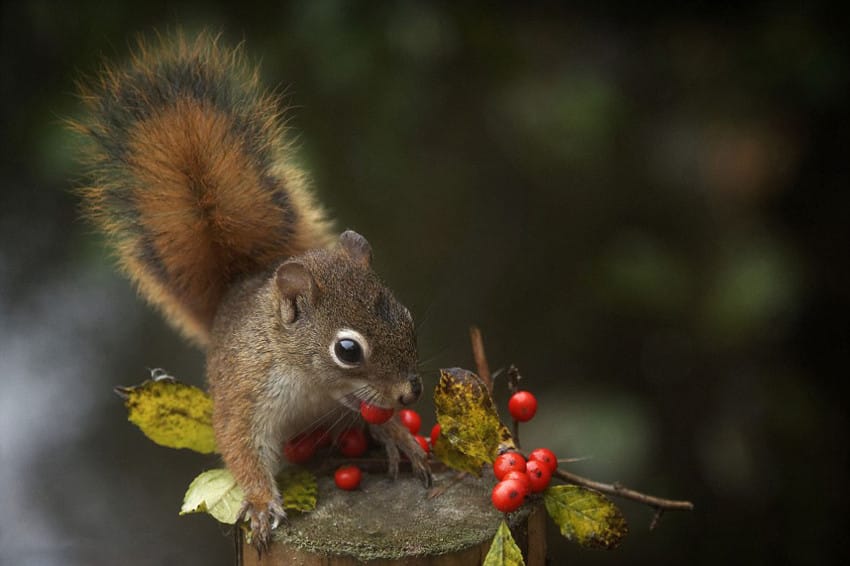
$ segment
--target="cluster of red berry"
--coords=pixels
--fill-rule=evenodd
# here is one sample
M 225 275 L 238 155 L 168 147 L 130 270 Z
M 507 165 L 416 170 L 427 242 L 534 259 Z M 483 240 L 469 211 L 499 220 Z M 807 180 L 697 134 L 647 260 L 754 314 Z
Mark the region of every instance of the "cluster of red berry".
M 397 414 L 400 421 L 409 431 L 427 455 L 439 436 L 440 428 L 439 423 L 432 428 L 430 440 L 419 434 L 422 420 L 418 412 L 408 409 L 403 409 Z M 343 431 L 337 438 L 338 449 L 344 456 L 355 458 L 363 455 L 367 449 L 367 438 L 363 429 L 354 427 Z M 356 465 L 344 465 L 335 472 L 335 483 L 342 490 L 353 490 L 358 488 L 362 478 L 362 471 Z M 360 408 L 361 415 L 366 422 L 372 424 L 381 424 L 387 422 L 394 415 L 394 410 L 385 408 L 362 402 Z M 291 462 L 302 463 L 308 460 L 320 445 L 314 438 L 315 434 L 306 436 L 301 442 L 312 446 L 312 450 L 305 449 L 306 458 L 302 460 L 293 460 L 285 447 L 285 454 Z M 286 444 L 288 448 L 296 439 Z
M 493 489 L 491 496 L 492 503 L 498 510 L 506 513 L 511 512 L 519 508 L 530 493 L 536 493 L 544 491 L 549 485 L 552 475 L 557 468 L 557 459 L 551 450 L 544 448 L 539 448 L 532 451 L 527 459 L 517 452 L 507 452 L 497 457 L 493 465 L 494 473 L 499 481 Z
M 427 455 L 430 451 L 430 445 L 428 440 L 419 434 L 422 421 L 420 415 L 416 411 L 409 409 L 401 409 L 398 414 L 400 422 L 409 430 Z M 382 424 L 388 421 L 394 413 L 393 409 L 388 409 L 372 405 L 365 402 L 361 402 L 360 412 L 366 422 L 372 424 Z M 432 441 L 436 440 L 434 433 L 436 431 L 439 436 L 439 424 L 432 429 Z
M 298 435 L 285 443 L 283 449 L 285 458 L 292 463 L 303 464 L 309 461 L 318 449 L 330 446 L 332 442 L 331 434 L 323 428 L 310 433 Z M 368 441 L 364 430 L 355 426 L 341 431 L 335 439 L 335 444 L 340 453 L 347 457 L 358 457 L 363 455 L 368 447 Z
M 504 453 L 498 456 L 493 464 L 494 474 L 499 481 L 493 489 L 491 496 L 492 503 L 498 510 L 506 513 L 514 511 L 522 505 L 529 494 L 541 492 L 548 487 L 552 475 L 557 468 L 557 459 L 554 453 L 546 448 L 539 448 L 532 451 L 526 459 L 521 453 L 513 451 Z M 529 391 L 518 391 L 509 399 L 508 408 L 513 419 L 519 422 L 527 422 L 533 418 L 537 409 L 537 400 Z
M 508 452 L 499 456 L 493 464 L 495 475 L 499 481 L 492 491 L 492 500 L 495 507 L 504 512 L 512 512 L 522 505 L 528 494 L 543 491 L 548 486 L 552 474 L 557 467 L 557 460 L 553 452 L 545 448 L 540 448 L 531 452 L 527 461 L 519 452 Z M 330 446 L 333 440 L 327 430 L 320 429 L 310 433 L 299 435 L 284 444 L 284 455 L 289 462 L 303 464 L 310 460 L 318 449 Z M 353 458 L 361 457 L 368 449 L 368 440 L 365 431 L 359 427 L 352 427 L 342 431 L 335 439 L 336 447 L 343 456 Z M 440 424 L 435 424 L 428 439 L 419 434 L 422 421 L 419 413 L 410 409 L 403 409 L 398 412 L 398 419 L 411 433 L 427 455 L 440 436 Z M 508 407 L 513 418 L 520 422 L 527 422 L 535 416 L 538 401 L 528 391 L 518 391 L 511 397 Z M 353 490 L 358 488 L 362 478 L 362 471 L 355 465 L 344 465 L 337 469 L 334 476 L 336 485 L 342 490 Z M 362 402 L 360 408 L 361 415 L 366 422 L 372 424 L 384 424 L 394 415 L 394 410 Z
M 321 428 L 310 433 L 298 435 L 285 443 L 283 447 L 284 456 L 290 463 L 303 464 L 310 460 L 318 449 L 329 447 L 333 442 L 330 434 L 326 429 Z M 343 456 L 353 458 L 362 456 L 368 450 L 368 441 L 365 431 L 358 427 L 352 427 L 344 430 L 338 434 L 335 440 L 336 448 Z M 361 478 L 361 471 L 355 466 L 343 466 L 336 473 L 336 484 L 343 489 L 352 490 L 358 488 Z

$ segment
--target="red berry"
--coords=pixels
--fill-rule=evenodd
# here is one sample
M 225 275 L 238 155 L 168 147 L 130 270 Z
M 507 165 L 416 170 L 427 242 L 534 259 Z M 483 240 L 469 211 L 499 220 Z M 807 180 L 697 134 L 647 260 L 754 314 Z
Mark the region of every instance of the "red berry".
M 413 435 L 418 435 L 421 425 L 421 417 L 416 411 L 409 409 L 401 409 L 398 414 L 401 422 Z
M 326 428 L 322 427 L 311 432 L 308 436 L 313 442 L 316 448 L 324 448 L 330 446 L 332 440 L 331 436 Z
M 550 473 L 554 473 L 558 466 L 557 458 L 553 452 L 546 448 L 539 448 L 532 451 L 529 455 L 529 460 L 536 460 L 546 465 L 550 472 Z
M 414 435 L 415 440 L 417 441 L 422 448 L 426 455 L 430 452 L 430 449 L 427 441 L 423 436 L 419 435 Z
M 371 424 L 382 424 L 389 420 L 395 411 L 391 408 L 385 408 L 370 404 L 364 401 L 362 401 L 360 405 L 360 412 L 365 421 Z
M 519 508 L 523 503 L 528 493 L 528 489 L 518 480 L 504 480 L 496 484 L 491 494 L 491 499 L 494 506 L 500 511 L 506 513 L 511 512 Z
M 361 470 L 357 466 L 349 465 L 347 466 L 343 466 L 336 470 L 334 477 L 337 487 L 344 490 L 354 490 L 359 486 L 362 476 Z
M 536 460 L 529 460 L 527 464 L 526 472 L 529 482 L 530 491 L 535 493 L 540 492 L 546 489 L 550 482 L 552 473 L 546 465 L 546 464 Z
M 537 408 L 537 400 L 529 391 L 518 391 L 512 395 L 509 401 L 508 406 L 509 411 L 513 419 L 519 422 L 525 422 L 531 420 L 535 415 Z
M 430 436 L 431 446 L 435 445 L 440 435 L 441 431 L 441 425 L 438 423 L 434 425 L 431 431 Z
M 515 471 L 524 472 L 526 468 L 526 462 L 524 457 L 520 454 L 516 452 L 507 452 L 498 456 L 493 463 L 493 468 L 496 479 L 503 480 L 506 473 L 510 471 Z
M 305 463 L 311 459 L 315 452 L 316 448 L 315 440 L 309 435 L 297 435 L 284 444 L 284 456 L 289 462 L 298 464 Z
M 508 472 L 503 476 L 502 481 L 513 480 L 519 481 L 521 483 L 525 486 L 527 490 L 531 490 L 528 473 L 521 471 L 513 470 Z
M 348 457 L 358 457 L 363 455 L 367 449 L 367 441 L 365 433 L 362 429 L 354 427 L 347 429 L 340 433 L 337 439 L 337 443 L 340 453 Z

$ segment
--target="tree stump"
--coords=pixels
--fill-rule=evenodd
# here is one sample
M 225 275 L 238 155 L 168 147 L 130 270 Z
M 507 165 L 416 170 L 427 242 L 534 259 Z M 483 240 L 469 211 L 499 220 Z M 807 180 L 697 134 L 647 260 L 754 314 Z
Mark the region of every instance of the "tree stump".
M 497 528 L 504 515 L 491 506 L 490 493 L 495 480 L 490 473 L 479 479 L 469 476 L 457 481 L 454 471 L 435 475 L 435 486 L 449 486 L 441 495 L 430 499 L 418 479 L 404 474 L 395 482 L 380 474 L 365 474 L 359 491 L 346 492 L 336 488 L 332 478 L 320 477 L 317 509 L 309 513 L 290 512 L 288 521 L 274 533 L 274 540 L 268 552 L 259 557 L 255 548 L 242 541 L 240 555 L 243 566 L 348 566 L 366 563 L 372 566 L 468 566 L 482 563 Z M 544 566 L 546 551 L 545 528 L 545 510 L 537 503 L 509 515 L 511 530 L 529 566 Z

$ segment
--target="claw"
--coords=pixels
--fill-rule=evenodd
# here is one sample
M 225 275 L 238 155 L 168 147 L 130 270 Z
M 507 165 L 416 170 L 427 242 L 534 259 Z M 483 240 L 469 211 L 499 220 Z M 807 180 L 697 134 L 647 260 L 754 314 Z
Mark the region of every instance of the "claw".
M 405 427 L 394 419 L 382 425 L 370 425 L 370 430 L 374 438 L 384 444 L 388 459 L 388 473 L 393 479 L 397 479 L 400 459 L 400 452 L 405 454 L 410 461 L 413 469 L 421 478 L 425 487 L 430 487 L 432 483 L 432 478 L 427 456 L 418 443 Z
M 286 517 L 286 513 L 280 501 L 272 500 L 265 504 L 258 503 L 245 500 L 242 505 L 238 517 L 250 524 L 251 536 L 251 541 L 257 550 L 258 554 L 262 554 L 268 550 L 271 539 L 271 534 Z
M 431 473 L 430 468 L 427 464 L 426 460 L 426 465 L 424 469 L 418 471 L 421 479 L 422 479 L 424 487 L 427 489 L 432 487 L 433 483 L 433 477 Z

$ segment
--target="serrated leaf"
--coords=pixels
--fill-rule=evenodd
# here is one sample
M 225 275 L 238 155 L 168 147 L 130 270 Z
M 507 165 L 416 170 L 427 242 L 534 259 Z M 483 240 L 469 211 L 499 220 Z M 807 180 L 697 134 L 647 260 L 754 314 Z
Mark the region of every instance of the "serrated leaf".
M 524 566 L 524 561 L 520 550 L 516 543 L 506 522 L 503 519 L 498 528 L 482 566 Z
M 483 466 L 494 461 L 501 448 L 515 447 L 507 429 L 500 421 L 492 398 L 487 388 L 475 373 L 459 368 L 441 369 L 440 380 L 435 390 L 434 397 L 437 420 L 441 427 L 440 440 L 435 444 L 434 451 L 436 456 L 449 467 L 479 475 Z
M 179 515 L 207 512 L 222 523 L 235 524 L 244 499 L 244 493 L 229 470 L 222 468 L 205 471 L 194 479 L 186 492 Z M 294 468 L 285 468 L 277 478 L 282 497 L 284 508 L 304 512 L 314 510 L 317 500 L 317 482 L 315 476 L 307 470 Z
M 547 489 L 544 493 L 544 501 L 548 514 L 559 527 L 563 536 L 588 548 L 611 549 L 616 548 L 628 532 L 627 523 L 619 508 L 601 493 L 577 485 L 559 485 Z
M 312 473 L 307 470 L 298 468 L 285 468 L 277 477 L 278 484 L 281 491 L 284 508 L 305 512 L 311 511 L 316 508 L 318 490 L 316 477 Z
M 147 437 L 156 443 L 171 448 L 186 448 L 205 454 L 212 453 L 216 451 L 212 423 L 212 401 L 208 394 L 196 387 L 170 379 L 147 380 L 138 386 L 117 389 L 124 398 L 129 420 L 138 426 Z
M 245 495 L 228 469 L 212 469 L 204 472 L 195 478 L 190 485 L 185 495 L 179 515 L 207 512 L 222 523 L 233 524 L 237 521 L 239 512 Z

